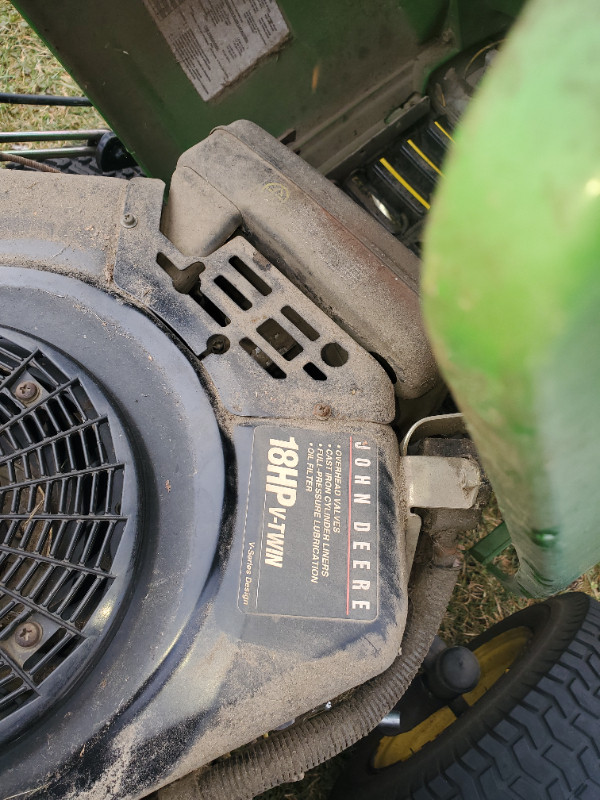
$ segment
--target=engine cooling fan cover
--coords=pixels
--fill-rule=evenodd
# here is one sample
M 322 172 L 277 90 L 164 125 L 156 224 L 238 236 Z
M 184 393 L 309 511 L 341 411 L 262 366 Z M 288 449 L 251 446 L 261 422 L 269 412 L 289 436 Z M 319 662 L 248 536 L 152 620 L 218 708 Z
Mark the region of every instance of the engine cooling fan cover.
M 134 461 L 123 427 L 108 399 L 78 365 L 41 341 L 0 327 L 0 731 L 10 737 L 60 695 L 99 648 L 121 606 L 127 587 L 133 555 L 138 503 Z
M 181 591 L 183 585 L 202 586 L 210 569 L 220 528 L 224 480 L 222 446 L 213 411 L 193 365 L 168 335 L 146 316 L 114 296 L 72 278 L 29 269 L 4 268 L 0 290 L 3 323 L 0 329 L 0 738 L 9 776 L 51 737 L 58 764 L 75 742 L 87 742 L 105 719 L 154 674 L 171 642 L 166 640 L 167 630 L 183 626 L 198 599 Z M 76 719 L 75 730 L 56 726 L 55 708 L 58 703 L 61 719 Z

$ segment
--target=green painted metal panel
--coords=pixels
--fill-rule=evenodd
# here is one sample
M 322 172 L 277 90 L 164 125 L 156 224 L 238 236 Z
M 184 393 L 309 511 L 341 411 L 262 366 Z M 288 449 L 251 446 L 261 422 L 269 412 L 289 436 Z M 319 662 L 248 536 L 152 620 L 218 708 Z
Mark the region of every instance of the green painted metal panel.
M 459 50 L 469 47 L 497 33 L 506 31 L 523 4 L 523 0 L 450 0 L 447 26 L 453 33 L 455 42 Z
M 439 30 L 448 13 L 448 8 L 449 4 L 448 0 L 435 0 L 435 2 L 423 3 L 422 0 L 402 0 L 399 4 L 403 9 L 407 17 L 409 23 L 415 32 L 420 42 L 425 42 Z
M 18 0 L 15 4 L 83 88 L 121 138 L 150 173 L 168 180 L 179 154 L 209 134 L 211 128 L 242 118 L 251 119 L 277 137 L 294 128 L 299 141 L 349 113 L 353 106 L 376 92 L 399 71 L 406 70 L 396 89 L 384 93 L 380 104 L 375 103 L 374 113 L 383 119 L 407 98 L 420 81 L 412 76 L 412 64 L 419 51 L 418 37 L 397 0 L 327 0 L 280 1 L 279 5 L 290 29 L 290 38 L 276 53 L 266 56 L 247 74 L 217 97 L 205 103 L 185 74 L 142 0 L 127 2 L 110 0 L 100 3 L 60 0 L 50 3 L 39 0 Z M 422 16 L 439 6 L 439 0 L 422 0 Z M 432 59 L 441 56 L 436 49 Z
M 309 163 L 319 167 L 366 132 L 382 128 L 413 93 L 421 91 L 431 70 L 462 48 L 506 26 L 510 17 L 496 6 L 520 0 L 372 0 L 368 4 L 359 0 L 280 0 L 278 5 L 289 28 L 289 38 L 275 52 L 267 55 L 215 98 L 204 101 L 181 66 L 143 0 L 105 0 L 100 4 L 73 0 L 16 0 L 15 5 L 60 59 L 148 173 L 168 180 L 181 153 L 208 135 L 212 128 L 246 117 L 278 137 L 295 130 L 294 146 Z M 248 0 L 208 0 L 194 4 L 200 17 L 203 8 L 241 8 L 240 2 L 260 8 L 265 4 Z M 184 0 L 146 0 L 163 9 L 176 9 Z
M 424 307 L 436 355 L 469 423 L 520 559 L 518 584 L 536 596 L 560 590 L 600 559 L 600 414 L 600 136 L 600 16 L 596 0 L 572 0 L 568 3 L 531 0 L 461 125 L 432 214 L 425 250 Z

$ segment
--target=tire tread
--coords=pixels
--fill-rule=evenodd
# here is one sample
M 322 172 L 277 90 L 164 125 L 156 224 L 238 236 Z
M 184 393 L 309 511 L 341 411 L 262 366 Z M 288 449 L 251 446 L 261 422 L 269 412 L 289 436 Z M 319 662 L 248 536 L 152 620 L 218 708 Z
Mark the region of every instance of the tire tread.
M 590 600 L 590 607 L 584 621 L 558 660 L 528 693 L 516 703 L 508 715 L 490 729 L 485 737 L 470 752 L 461 756 L 449 767 L 441 769 L 435 780 L 436 786 L 446 779 L 456 787 L 447 800 L 496 800 L 513 798 L 520 800 L 564 800 L 600 797 L 600 755 L 597 744 L 600 734 L 600 604 Z M 419 800 L 438 800 L 439 795 L 430 781 L 412 795 Z M 493 789 L 488 779 L 493 774 Z M 408 796 L 400 793 L 398 799 Z
M 514 678 L 500 682 L 477 704 L 444 733 L 406 762 L 375 771 L 359 758 L 333 797 L 348 800 L 478 800 L 598 800 L 600 796 L 600 603 L 580 593 L 569 593 L 517 613 L 480 636 L 473 647 L 510 627 L 525 624 L 524 620 L 555 620 L 546 623 L 544 643 L 523 660 L 524 665 L 514 671 Z M 363 753 L 372 753 L 379 737 L 372 735 L 365 742 Z

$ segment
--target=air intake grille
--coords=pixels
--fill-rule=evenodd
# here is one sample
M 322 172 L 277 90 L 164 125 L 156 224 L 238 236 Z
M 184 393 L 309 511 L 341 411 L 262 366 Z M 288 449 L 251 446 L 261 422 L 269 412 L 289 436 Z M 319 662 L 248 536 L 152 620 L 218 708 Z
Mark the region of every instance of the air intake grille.
M 236 236 L 201 261 L 188 266 L 165 239 L 165 250 L 176 256 L 175 262 L 162 250 L 155 260 L 163 273 L 153 287 L 138 295 L 138 300 L 154 309 L 197 353 L 217 388 L 221 400 L 230 411 L 245 416 L 284 416 L 312 417 L 316 408 L 326 407 L 338 418 L 389 420 L 393 415 L 393 391 L 387 375 L 375 359 L 242 236 Z M 116 274 L 124 288 L 135 296 L 148 278 L 148 273 L 136 272 L 136 264 L 127 261 L 127 270 L 121 268 Z M 199 267 L 188 292 L 172 290 L 174 285 L 182 286 L 186 271 Z M 357 286 L 357 299 L 366 288 Z
M 71 362 L 49 357 L 38 349 L 30 349 L 0 336 L 0 722 L 40 697 L 54 678 L 73 678 L 72 665 L 82 658 L 71 657 L 69 675 L 56 673 L 90 636 L 86 629 L 115 580 L 115 558 L 127 528 L 122 503 L 125 466 L 115 456 L 108 415 L 97 412 L 98 399 L 106 408 L 106 401 L 93 384 L 90 391 L 84 389 L 82 378 L 64 371 L 76 372 Z M 93 636 L 97 636 L 103 625 L 95 619 Z M 102 618 L 113 616 L 104 608 Z

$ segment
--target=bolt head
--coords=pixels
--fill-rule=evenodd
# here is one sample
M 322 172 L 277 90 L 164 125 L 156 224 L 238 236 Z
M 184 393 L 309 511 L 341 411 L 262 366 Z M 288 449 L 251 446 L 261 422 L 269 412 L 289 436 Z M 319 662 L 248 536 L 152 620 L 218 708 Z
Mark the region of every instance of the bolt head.
M 38 384 L 32 381 L 23 381 L 17 385 L 15 392 L 15 396 L 20 400 L 24 402 L 30 402 L 36 399 L 40 393 L 40 388 Z
M 121 222 L 122 226 L 128 228 L 134 228 L 137 224 L 137 219 L 132 213 L 128 212 L 123 215 Z
M 228 351 L 230 343 L 228 338 L 220 334 L 216 334 L 209 337 L 207 341 L 207 350 L 215 354 L 222 354 Z
M 42 637 L 43 633 L 41 626 L 37 623 L 32 621 L 28 621 L 20 625 L 16 630 L 14 636 L 16 644 L 23 648 L 29 648 L 38 644 Z
M 317 403 L 314 407 L 313 412 L 315 416 L 322 419 L 326 419 L 330 417 L 332 413 L 331 406 L 323 403 Z

